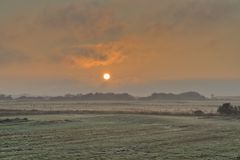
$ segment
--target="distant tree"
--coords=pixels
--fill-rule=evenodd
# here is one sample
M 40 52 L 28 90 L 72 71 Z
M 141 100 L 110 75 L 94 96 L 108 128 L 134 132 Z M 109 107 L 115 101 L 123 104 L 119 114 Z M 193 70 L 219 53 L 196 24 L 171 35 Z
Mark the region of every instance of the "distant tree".
M 12 96 L 10 95 L 8 95 L 0 94 L 0 100 L 12 100 Z
M 235 107 L 230 104 L 232 103 L 224 103 L 223 105 L 219 106 L 218 110 L 216 111 L 219 112 L 221 114 L 229 115 L 234 114 L 239 114 L 239 110 L 240 108 L 239 107 Z

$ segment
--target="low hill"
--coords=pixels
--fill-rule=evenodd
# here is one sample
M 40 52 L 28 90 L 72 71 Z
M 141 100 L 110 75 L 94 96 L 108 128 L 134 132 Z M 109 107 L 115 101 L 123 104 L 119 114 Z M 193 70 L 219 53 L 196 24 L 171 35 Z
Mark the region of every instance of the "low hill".
M 208 99 L 206 97 L 202 95 L 197 92 L 186 92 L 178 94 L 168 93 L 153 93 L 151 96 L 147 97 L 143 97 L 139 99 L 141 100 L 204 100 Z

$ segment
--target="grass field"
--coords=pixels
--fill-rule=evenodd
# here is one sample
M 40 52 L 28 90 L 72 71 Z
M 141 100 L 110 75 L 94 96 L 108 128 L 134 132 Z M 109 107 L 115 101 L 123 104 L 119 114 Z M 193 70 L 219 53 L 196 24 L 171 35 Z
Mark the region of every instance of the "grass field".
M 191 113 L 195 110 L 201 110 L 207 113 L 216 113 L 218 106 L 227 102 L 223 101 L 205 100 L 207 101 L 0 101 L 0 109 L 32 110 L 55 111 L 75 110 L 82 111 L 80 110 L 89 111 L 103 111 L 116 112 L 121 111 L 132 112 L 136 112 L 140 111 L 145 112 L 161 112 L 184 113 Z M 231 103 L 234 105 L 240 105 L 240 101 L 232 101 Z
M 12 121 L 7 122 L 3 121 L 0 124 L 0 160 L 45 159 L 61 159 L 72 160 L 78 159 L 95 160 L 122 160 L 120 159 L 135 160 L 169 159 L 180 160 L 184 159 L 195 160 L 201 159 L 210 160 L 214 159 L 217 160 L 240 159 L 240 120 L 231 118 L 221 117 L 204 117 L 182 116 L 170 116 L 115 114 L 97 114 L 71 115 L 64 114 L 60 115 L 39 115 L 17 116 L 19 118 L 27 118 L 27 121 L 15 120 L 16 116 L 9 117 L 0 117 L 0 119 L 10 118 Z

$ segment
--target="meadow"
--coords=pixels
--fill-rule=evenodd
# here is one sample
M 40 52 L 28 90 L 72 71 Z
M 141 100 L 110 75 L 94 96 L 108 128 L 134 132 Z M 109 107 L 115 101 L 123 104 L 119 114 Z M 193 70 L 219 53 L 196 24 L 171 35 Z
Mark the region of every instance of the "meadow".
M 111 112 L 134 112 L 132 113 L 139 112 L 161 112 L 182 113 L 191 113 L 196 110 L 201 110 L 206 113 L 216 113 L 217 109 L 221 104 L 226 103 L 226 101 L 215 100 L 197 101 L 16 101 L 12 100 L 10 101 L 0 101 L 0 109 L 11 110 L 30 110 L 53 111 L 95 111 L 104 112 L 102 111 Z M 234 105 L 240 105 L 240 101 L 232 101 L 231 103 Z
M 20 115 L 0 116 L 0 160 L 51 159 L 69 159 L 73 160 L 77 159 L 90 160 L 112 160 L 117 159 L 138 160 L 155 159 L 164 160 L 168 159 L 179 160 L 186 159 L 193 160 L 226 160 L 231 159 L 235 160 L 240 159 L 240 154 L 239 150 L 240 146 L 240 119 L 236 117 L 212 116 L 172 116 L 160 115 L 99 113 L 97 114 L 66 114 L 63 113 L 59 114 Z M 52 106 L 51 110 L 69 110 L 69 105 L 71 110 L 80 109 L 85 105 L 79 107 L 79 104 L 86 104 L 94 109 L 108 106 L 108 110 L 124 106 L 130 109 L 137 109 L 145 106 L 145 109 L 152 104 L 152 108 L 160 108 L 165 104 L 153 103 L 147 105 L 139 102 L 114 102 L 97 102 L 93 103 L 79 102 L 1 102 L 1 109 L 4 109 L 4 104 L 11 103 L 13 109 L 20 109 L 18 107 L 25 109 L 44 109 L 49 110 L 48 106 Z M 193 107 L 200 105 L 202 110 L 210 108 L 209 111 L 212 111 L 216 103 L 208 103 L 208 107 L 197 101 Z M 179 103 L 180 108 L 186 105 L 185 111 L 190 108 L 189 112 L 194 109 L 190 107 L 193 102 L 188 102 L 184 103 Z M 172 106 L 168 102 L 166 106 Z M 176 104 L 174 101 L 172 108 Z M 119 104 L 118 107 L 112 105 Z M 29 105 L 31 103 L 37 106 Z

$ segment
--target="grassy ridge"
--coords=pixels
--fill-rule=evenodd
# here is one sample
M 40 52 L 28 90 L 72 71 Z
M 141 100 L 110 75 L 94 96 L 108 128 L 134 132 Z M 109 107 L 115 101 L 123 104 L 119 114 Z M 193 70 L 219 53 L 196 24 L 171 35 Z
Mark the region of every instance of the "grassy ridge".
M 182 116 L 194 116 L 198 115 L 193 112 L 177 112 L 157 111 L 139 110 L 134 110 L 130 111 L 126 110 L 103 110 L 80 110 L 53 110 L 55 111 L 47 110 L 16 110 L 0 109 L 0 116 L 6 116 L 25 115 L 47 115 L 66 114 L 134 114 L 153 115 L 163 115 Z M 220 114 L 214 113 L 204 113 L 200 115 L 203 116 L 217 116 Z
M 0 159 L 6 160 L 11 159 L 107 159 L 130 159 L 134 160 L 149 159 L 215 159 L 219 160 L 232 159 L 236 159 L 239 157 L 240 139 L 239 135 L 240 131 L 240 121 L 236 119 L 225 120 L 220 117 L 211 118 L 167 116 L 116 114 L 98 115 L 93 114 L 77 115 L 40 115 L 18 116 L 18 118 L 26 117 L 29 121 L 21 122 L 0 123 Z

